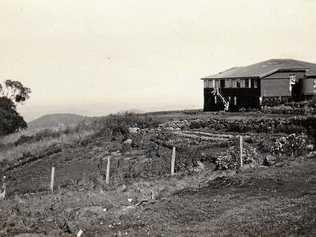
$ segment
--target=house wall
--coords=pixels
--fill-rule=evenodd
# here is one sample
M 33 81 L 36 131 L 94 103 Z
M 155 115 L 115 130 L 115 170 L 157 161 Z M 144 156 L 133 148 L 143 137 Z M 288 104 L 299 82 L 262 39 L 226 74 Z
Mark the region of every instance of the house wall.
M 262 97 L 267 97 L 286 96 L 291 96 L 291 93 L 289 87 L 289 79 L 269 79 L 263 78 L 265 79 L 261 79 L 260 88 L 261 86 L 261 91 L 260 93 Z
M 307 79 L 303 79 L 302 88 L 304 96 L 305 95 L 313 95 L 316 91 L 314 91 L 315 89 L 313 88 L 314 84 L 314 80 L 316 80 L 316 78 L 305 78 Z
M 260 86 L 261 88 L 261 93 L 260 93 L 262 97 L 272 97 L 291 96 L 291 94 L 289 86 L 290 75 L 295 74 L 297 80 L 305 78 L 305 72 L 277 72 L 262 79 L 261 80 Z

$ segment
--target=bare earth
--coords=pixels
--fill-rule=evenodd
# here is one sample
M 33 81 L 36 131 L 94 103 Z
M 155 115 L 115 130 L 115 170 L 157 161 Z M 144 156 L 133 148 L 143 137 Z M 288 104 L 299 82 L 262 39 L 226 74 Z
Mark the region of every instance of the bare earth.
M 262 161 L 270 151 L 269 147 L 274 136 L 279 137 L 288 135 L 275 133 L 268 129 L 256 128 L 256 132 L 242 133 L 244 137 L 244 153 L 245 161 L 250 157 L 255 159 L 240 169 L 218 168 L 213 160 L 224 152 L 235 146 L 237 132 L 230 132 L 238 125 L 232 124 L 231 131 L 218 130 L 213 121 L 208 126 L 197 128 L 174 129 L 167 132 L 158 128 L 144 130 L 139 134 L 129 135 L 135 145 L 125 149 L 125 138 L 119 135 L 108 138 L 105 133 L 67 143 L 65 133 L 53 144 L 54 138 L 50 139 L 48 135 L 41 140 L 3 146 L 8 150 L 12 149 L 15 153 L 0 153 L 0 157 L 6 154 L 19 154 L 9 165 L 1 162 L 3 171 L 0 176 L 6 175 L 7 193 L 6 198 L 0 201 L 0 237 L 17 236 L 21 237 L 68 236 L 76 236 L 79 231 L 83 231 L 81 237 L 110 236 L 316 236 L 316 162 L 315 149 L 300 153 L 283 153 L 274 163 L 266 164 Z M 109 186 L 105 184 L 104 176 L 106 152 L 111 152 L 111 177 Z M 170 159 L 173 146 L 177 146 L 176 176 L 170 176 Z M 53 165 L 56 169 L 55 188 L 53 193 L 49 191 L 50 170 Z M 236 114 L 225 114 L 227 120 L 248 120 Z M 162 122 L 169 121 L 168 114 L 161 117 Z M 259 149 L 263 152 L 253 153 L 249 148 Z M 298 128 L 289 124 L 288 130 Z M 262 118 L 257 113 L 249 116 Z M 263 127 L 274 125 L 267 122 Z M 185 118 L 192 116 L 179 114 Z M 209 116 L 204 113 L 200 116 Z
M 316 159 L 306 161 L 292 162 L 284 167 L 251 169 L 229 178 L 221 178 L 209 183 L 207 187 L 182 191 L 163 200 L 136 210 L 123 218 L 127 220 L 117 229 L 126 232 L 132 231 L 137 236 L 147 235 L 152 236 L 316 236 Z M 139 229 L 135 231 L 137 224 Z
M 315 236 L 316 232 L 316 158 L 302 158 L 287 162 L 280 167 L 248 169 L 231 176 L 220 177 L 207 183 L 201 182 L 195 187 L 191 186 L 180 191 L 146 202 L 136 205 L 128 204 L 127 197 L 133 195 L 128 191 L 111 190 L 105 193 L 100 192 L 70 191 L 59 190 L 56 194 L 42 193 L 19 195 L 0 202 L 0 210 L 1 236 L 14 236 L 19 233 L 41 233 L 41 235 L 19 235 L 23 236 L 72 236 L 81 228 L 84 232 L 84 236 Z M 167 185 L 177 186 L 181 182 L 180 178 L 166 177 L 158 181 Z M 191 177 L 195 183 L 200 182 Z

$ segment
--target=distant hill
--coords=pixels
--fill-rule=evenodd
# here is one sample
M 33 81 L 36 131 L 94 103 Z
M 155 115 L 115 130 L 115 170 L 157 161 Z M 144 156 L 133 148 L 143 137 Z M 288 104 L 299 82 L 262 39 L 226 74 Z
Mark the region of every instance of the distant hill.
M 28 127 L 32 129 L 51 128 L 56 127 L 67 126 L 74 126 L 81 122 L 82 121 L 87 118 L 87 117 L 75 114 L 71 114 L 61 113 L 59 114 L 53 114 L 45 115 L 32 121 L 28 123 Z

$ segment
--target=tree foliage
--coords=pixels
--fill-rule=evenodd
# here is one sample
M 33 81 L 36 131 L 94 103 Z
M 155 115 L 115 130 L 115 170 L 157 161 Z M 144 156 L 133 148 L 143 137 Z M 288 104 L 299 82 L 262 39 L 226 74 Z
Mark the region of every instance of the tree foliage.
M 22 116 L 20 116 L 16 109 L 17 104 L 23 103 L 25 101 L 30 97 L 31 89 L 24 86 L 20 81 L 7 80 L 0 84 L 0 136 L 9 134 L 15 132 L 19 130 L 27 127 L 27 123 L 24 120 Z
M 13 133 L 21 129 L 23 129 L 27 127 L 27 123 L 24 121 L 23 117 L 19 115 L 16 111 L 11 109 L 9 110 L 4 109 L 0 107 L 0 136 L 2 135 L 6 135 L 12 133 Z
M 31 89 L 27 87 L 24 86 L 21 82 L 17 81 L 9 80 L 7 80 L 3 82 L 5 83 L 0 83 L 0 95 L 1 97 L 5 97 L 9 99 L 14 103 L 16 104 L 19 103 L 26 101 L 28 99 L 31 92 Z

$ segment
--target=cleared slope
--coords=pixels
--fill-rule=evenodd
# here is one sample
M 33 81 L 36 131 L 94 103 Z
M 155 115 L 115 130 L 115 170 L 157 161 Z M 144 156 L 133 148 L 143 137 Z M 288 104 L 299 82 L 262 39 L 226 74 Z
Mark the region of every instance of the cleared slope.
M 85 119 L 87 117 L 75 114 L 68 114 L 62 113 L 60 114 L 53 114 L 45 115 L 28 123 L 29 128 L 36 129 L 44 128 L 48 128 L 64 126 L 74 126 Z

